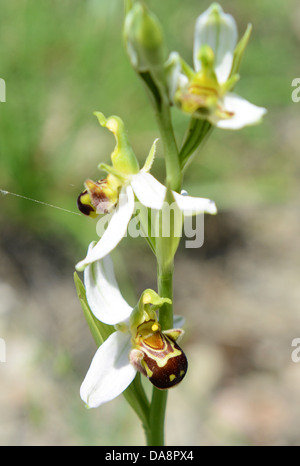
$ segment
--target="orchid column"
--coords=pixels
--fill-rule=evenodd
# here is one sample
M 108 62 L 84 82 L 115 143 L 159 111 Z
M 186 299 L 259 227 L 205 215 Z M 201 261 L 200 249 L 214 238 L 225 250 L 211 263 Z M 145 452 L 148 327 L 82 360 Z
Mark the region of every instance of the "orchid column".
M 105 117 L 101 112 L 94 112 L 100 124 L 114 135 L 116 144 L 111 156 L 112 165 L 100 164 L 99 169 L 106 172 L 106 176 L 96 181 L 86 180 L 84 191 L 78 196 L 78 206 L 81 212 L 93 218 L 109 216 L 107 229 L 99 234 L 100 240 L 89 245 L 86 257 L 77 264 L 76 269 L 84 272 L 84 285 L 75 274 L 76 287 L 89 326 L 99 348 L 96 353 L 81 388 L 81 396 L 88 407 L 97 407 L 123 393 L 143 424 L 148 445 L 164 445 L 164 424 L 167 399 L 167 389 L 181 383 L 187 371 L 187 358 L 178 343 L 183 334 L 183 320 L 173 315 L 173 281 L 174 259 L 178 246 L 184 218 L 201 213 L 217 214 L 215 202 L 201 197 L 193 198 L 182 192 L 183 173 L 195 153 L 214 127 L 233 130 L 258 123 L 267 110 L 250 103 L 232 92 L 237 81 L 240 63 L 252 29 L 249 25 L 241 40 L 237 43 L 237 28 L 233 17 L 224 13 L 219 4 L 214 4 L 196 20 L 194 47 L 194 64 L 191 68 L 177 52 L 172 52 L 167 59 L 162 28 L 155 16 L 140 2 L 127 0 L 124 26 L 124 38 L 130 62 L 144 85 L 155 115 L 164 154 L 166 174 L 165 185 L 149 174 L 154 161 L 157 139 L 153 144 L 141 169 L 128 139 L 124 123 L 118 116 Z M 134 212 L 137 200 L 146 210 L 146 216 L 139 218 L 147 241 L 157 260 L 157 292 L 148 288 L 143 292 L 134 308 L 130 307 L 123 298 L 117 284 L 109 254 L 121 241 Z M 171 107 L 176 107 L 188 116 L 186 136 L 178 147 L 175 137 L 171 115 Z M 170 227 L 168 236 L 163 234 L 165 208 L 174 207 L 175 221 Z M 140 378 L 140 373 L 153 384 L 151 401 L 147 399 Z M 148 216 L 149 212 L 155 212 L 154 216 Z

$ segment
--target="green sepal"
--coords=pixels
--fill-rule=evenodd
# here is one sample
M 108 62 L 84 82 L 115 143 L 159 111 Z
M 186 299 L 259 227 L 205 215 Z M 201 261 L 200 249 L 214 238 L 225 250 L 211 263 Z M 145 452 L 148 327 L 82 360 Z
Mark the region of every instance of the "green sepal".
M 86 293 L 85 288 L 77 273 L 75 271 L 74 276 L 74 280 L 77 292 L 78 297 L 86 320 L 92 335 L 98 348 L 115 330 L 113 326 L 105 324 L 101 322 L 95 317 L 91 311 L 86 298 Z

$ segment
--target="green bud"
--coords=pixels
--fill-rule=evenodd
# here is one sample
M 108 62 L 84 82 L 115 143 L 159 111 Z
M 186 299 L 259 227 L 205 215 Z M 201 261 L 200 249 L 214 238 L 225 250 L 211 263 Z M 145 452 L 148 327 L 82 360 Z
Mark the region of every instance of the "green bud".
M 139 72 L 143 72 L 150 71 L 154 68 L 163 67 L 164 59 L 164 45 L 163 32 L 160 24 L 155 15 L 146 8 L 146 6 L 136 3 L 130 11 L 126 15 L 124 27 L 124 35 L 129 57 L 133 67 Z

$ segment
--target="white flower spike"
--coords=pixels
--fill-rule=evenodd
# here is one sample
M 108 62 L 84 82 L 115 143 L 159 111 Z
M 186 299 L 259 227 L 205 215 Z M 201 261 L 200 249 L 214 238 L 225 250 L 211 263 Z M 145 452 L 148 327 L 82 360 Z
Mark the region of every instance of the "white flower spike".
M 101 114 L 97 113 L 98 118 L 101 124 L 113 132 L 117 140 L 117 145 L 112 155 L 113 167 L 102 164 L 98 166 L 109 173 L 106 179 L 95 182 L 87 180 L 85 184 L 86 190 L 82 192 L 78 198 L 78 206 L 81 212 L 94 217 L 104 213 L 110 213 L 111 217 L 107 228 L 96 245 L 89 249 L 87 256 L 75 266 L 78 271 L 84 270 L 86 266 L 104 257 L 114 249 L 124 236 L 135 208 L 135 196 L 141 204 L 148 208 L 159 210 L 163 207 L 167 192 L 167 188 L 152 176 L 149 172 L 154 159 L 157 139 L 154 142 L 143 168 L 140 170 L 131 148 L 126 140 L 122 121 L 117 117 L 106 118 Z M 172 192 L 175 202 L 184 215 L 189 216 L 203 213 L 216 214 L 217 210 L 214 202 L 209 199 L 186 196 Z M 127 164 L 127 155 L 129 160 Z
M 239 78 L 237 74 L 238 67 L 252 27 L 248 27 L 244 36 L 237 46 L 237 40 L 238 36 L 236 22 L 232 16 L 224 13 L 220 5 L 214 3 L 202 14 L 198 18 L 196 22 L 193 54 L 194 64 L 194 70 L 187 65 L 177 52 L 172 52 L 166 64 L 166 69 L 169 86 L 170 99 L 184 112 L 192 115 L 196 118 L 206 119 L 212 124 L 220 128 L 233 130 L 259 123 L 266 112 L 265 108 L 254 105 L 235 94 L 230 92 Z
M 92 312 L 98 320 L 111 325 L 115 325 L 116 331 L 109 336 L 99 348 L 96 353 L 80 389 L 80 396 L 89 408 L 95 408 L 113 399 L 122 393 L 131 384 L 138 370 L 147 377 L 157 388 L 166 389 L 177 385 L 185 376 L 187 369 L 187 361 L 184 353 L 177 343 L 183 332 L 180 328 L 162 332 L 156 316 L 156 310 L 170 300 L 159 297 L 153 290 L 145 290 L 136 307 L 130 307 L 123 297 L 118 287 L 115 277 L 111 259 L 108 255 L 103 261 L 94 262 L 85 269 L 84 279 L 87 301 Z M 94 244 L 90 244 L 89 250 L 93 248 Z M 177 318 L 177 323 L 181 318 Z

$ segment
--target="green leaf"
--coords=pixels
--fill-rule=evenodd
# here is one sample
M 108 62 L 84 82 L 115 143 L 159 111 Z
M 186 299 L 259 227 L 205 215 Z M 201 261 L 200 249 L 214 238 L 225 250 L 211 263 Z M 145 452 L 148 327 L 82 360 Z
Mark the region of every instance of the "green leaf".
M 200 119 L 191 117 L 190 121 L 185 138 L 179 153 L 180 163 L 182 170 L 186 165 L 190 158 L 193 154 L 200 146 L 204 142 L 211 131 L 213 127 L 208 120 Z

